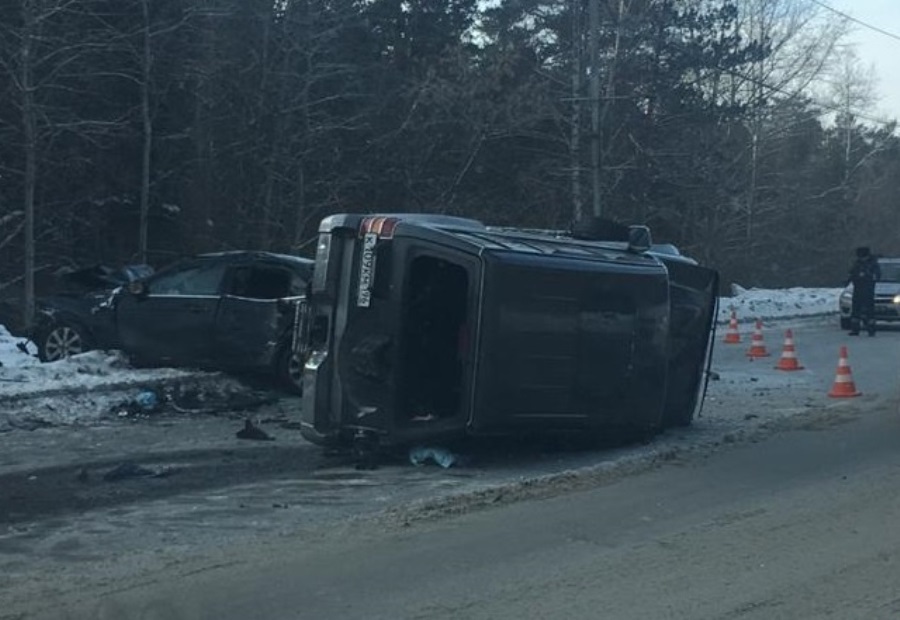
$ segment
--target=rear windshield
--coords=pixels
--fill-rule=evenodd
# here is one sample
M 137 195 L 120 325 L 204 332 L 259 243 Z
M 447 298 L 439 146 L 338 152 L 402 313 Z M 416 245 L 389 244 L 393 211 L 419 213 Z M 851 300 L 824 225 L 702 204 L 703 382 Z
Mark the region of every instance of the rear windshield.
M 881 271 L 881 280 L 883 281 L 900 282 L 900 262 L 881 262 L 879 266 Z

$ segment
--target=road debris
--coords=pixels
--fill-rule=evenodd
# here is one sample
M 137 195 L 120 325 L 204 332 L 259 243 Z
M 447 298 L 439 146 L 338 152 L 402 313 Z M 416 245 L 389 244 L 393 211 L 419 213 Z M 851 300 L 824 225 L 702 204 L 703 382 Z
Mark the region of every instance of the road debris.
M 253 424 L 249 418 L 245 422 L 244 428 L 236 432 L 236 437 L 240 439 L 270 441 L 275 439 L 260 428 Z
M 409 455 L 409 459 L 412 464 L 417 466 L 432 462 L 446 469 L 451 467 L 458 462 L 457 456 L 448 450 L 442 448 L 424 447 L 419 446 L 411 449 Z
M 137 463 L 130 461 L 126 461 L 117 466 L 103 475 L 103 480 L 107 482 L 115 482 L 133 478 L 160 478 L 168 476 L 172 474 L 174 470 L 166 468 L 152 469 L 142 466 Z M 88 473 L 85 471 L 85 479 Z

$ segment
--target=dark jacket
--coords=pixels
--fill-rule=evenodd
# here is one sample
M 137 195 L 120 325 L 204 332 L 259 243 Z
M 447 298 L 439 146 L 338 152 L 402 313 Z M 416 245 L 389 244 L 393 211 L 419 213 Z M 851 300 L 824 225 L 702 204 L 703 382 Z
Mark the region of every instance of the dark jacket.
M 854 298 L 874 298 L 875 284 L 881 277 L 881 272 L 877 260 L 874 256 L 871 255 L 859 258 L 854 262 L 849 274 L 849 283 L 852 283 L 854 287 Z
M 858 319 L 864 317 L 871 317 L 875 310 L 875 282 L 881 279 L 881 269 L 878 265 L 878 259 L 871 255 L 856 258 L 850 270 L 850 281 L 853 285 L 853 292 L 851 316 Z

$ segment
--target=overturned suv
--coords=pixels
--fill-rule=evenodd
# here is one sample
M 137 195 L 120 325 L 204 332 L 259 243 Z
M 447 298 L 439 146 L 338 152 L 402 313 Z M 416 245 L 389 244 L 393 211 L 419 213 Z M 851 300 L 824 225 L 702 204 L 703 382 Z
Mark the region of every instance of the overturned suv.
M 328 217 L 320 225 L 315 268 L 308 304 L 304 304 L 300 338 L 306 359 L 301 431 L 308 440 L 321 445 L 349 445 L 364 453 L 392 445 L 486 435 L 574 431 L 601 434 L 646 434 L 691 423 L 706 383 L 718 284 L 718 273 L 672 251 L 655 252 L 646 227 L 608 226 L 597 235 L 490 228 L 474 220 L 418 214 L 371 216 L 347 214 Z
M 228 252 L 200 255 L 177 263 L 152 275 L 146 270 L 108 273 L 109 277 L 95 282 L 100 290 L 58 295 L 40 300 L 31 339 L 36 343 L 40 359 L 48 362 L 93 349 L 122 349 L 136 363 L 272 373 L 294 392 L 301 389 L 302 361 L 295 352 L 296 318 L 313 271 L 313 261 L 293 256 L 261 252 Z

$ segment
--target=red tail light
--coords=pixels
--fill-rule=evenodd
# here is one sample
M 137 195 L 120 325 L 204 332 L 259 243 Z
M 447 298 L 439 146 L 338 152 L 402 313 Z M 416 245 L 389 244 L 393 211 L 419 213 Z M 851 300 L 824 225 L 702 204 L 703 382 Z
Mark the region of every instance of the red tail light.
M 398 218 L 378 217 L 368 217 L 363 220 L 360 226 L 359 234 L 361 238 L 367 234 L 372 233 L 383 239 L 391 239 L 399 220 Z

